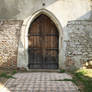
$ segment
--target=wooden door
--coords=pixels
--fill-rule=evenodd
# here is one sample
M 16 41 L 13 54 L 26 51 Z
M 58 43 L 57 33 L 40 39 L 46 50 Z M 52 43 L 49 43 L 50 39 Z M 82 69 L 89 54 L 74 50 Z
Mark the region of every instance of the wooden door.
M 45 15 L 41 14 L 43 15 L 41 15 L 34 20 L 29 29 L 28 37 L 29 41 L 28 44 L 29 42 L 28 56 L 29 54 L 29 62 L 28 67 L 31 69 L 57 69 L 58 67 L 58 49 L 59 43 L 58 45 L 59 38 L 58 31 L 55 25 L 51 20 L 50 18 Z

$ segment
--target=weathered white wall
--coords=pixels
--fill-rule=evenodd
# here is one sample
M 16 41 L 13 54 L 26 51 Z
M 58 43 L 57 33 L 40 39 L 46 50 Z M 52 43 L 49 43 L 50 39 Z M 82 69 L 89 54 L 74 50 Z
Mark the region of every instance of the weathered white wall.
M 90 3 L 92 1 L 88 0 L 0 0 L 0 19 L 24 19 L 30 16 L 36 11 L 42 8 L 45 8 L 55 14 L 55 15 L 61 22 L 63 27 L 67 22 L 67 21 L 79 19 L 90 19 L 91 14 Z M 45 6 L 42 5 L 42 3 L 45 3 Z
M 78 65 L 83 65 L 80 63 L 82 55 L 78 56 L 78 57 L 76 56 L 79 55 L 79 51 L 75 56 L 75 53 L 73 57 L 70 57 L 69 53 L 76 51 L 76 49 L 75 49 L 77 45 L 76 46 L 77 40 L 74 44 L 73 41 L 72 44 L 76 45 L 73 50 L 70 51 L 70 50 L 72 47 L 71 45 L 69 48 L 68 43 L 72 41 L 71 39 L 71 33 L 74 35 L 73 39 L 77 39 L 75 38 L 79 36 L 76 36 L 73 32 L 77 30 L 77 26 L 79 26 L 80 32 L 79 31 L 78 35 L 81 34 L 81 31 L 88 30 L 89 32 L 89 19 L 91 22 L 92 18 L 92 13 L 91 9 L 92 3 L 91 5 L 91 0 L 0 0 L 0 19 L 7 19 L 24 20 L 24 21 L 26 24 L 23 23 L 21 30 L 22 30 L 20 36 L 21 34 L 20 39 L 21 37 L 20 42 L 21 42 L 19 46 L 21 54 L 20 56 L 18 52 L 18 54 L 21 59 L 25 60 L 25 62 L 21 60 L 18 61 L 22 61 L 17 64 L 22 67 L 27 67 L 27 62 L 25 66 L 26 59 L 24 59 L 25 53 L 25 51 L 26 53 L 28 48 L 25 49 L 26 45 L 27 45 L 25 41 L 26 41 L 27 35 L 28 34 L 24 34 L 28 31 L 29 24 L 31 23 L 29 19 L 32 19 L 33 16 L 42 9 L 46 11 L 47 9 L 47 13 L 45 13 L 50 16 L 50 17 L 57 26 L 62 26 L 62 30 L 58 30 L 61 31 L 63 31 L 59 34 L 63 33 L 62 37 L 59 39 L 62 39 L 62 44 L 60 52 L 61 53 L 60 60 L 62 66 L 59 67 L 61 68 L 65 68 L 67 67 L 68 69 L 73 66 L 77 66 L 82 67 L 80 66 Z M 71 21 L 70 28 L 68 27 L 69 23 L 69 21 Z M 74 57 L 78 58 L 78 61 L 76 59 L 72 60 L 73 58 Z M 86 26 L 83 24 L 85 21 Z M 43 3 L 45 3 L 45 6 L 43 6 Z M 57 21 L 56 22 L 54 18 L 56 18 Z M 91 28 L 92 23 L 92 21 L 90 26 Z M 75 22 L 78 20 L 80 22 Z M 84 30 L 80 29 L 82 28 L 84 28 Z M 69 65 L 67 62 L 67 61 L 69 61 Z M 81 23 L 81 26 L 78 25 Z M 71 31 L 71 32 L 70 34 L 69 31 Z M 80 44 L 82 42 L 81 40 Z M 63 58 L 63 59 L 61 58 L 62 56 Z M 54 15 L 52 16 L 49 15 Z M 57 22 L 58 20 L 58 24 Z M 66 65 L 68 64 L 68 66 Z M 85 34 L 86 36 L 86 33 Z M 74 63 L 75 62 L 77 63 Z

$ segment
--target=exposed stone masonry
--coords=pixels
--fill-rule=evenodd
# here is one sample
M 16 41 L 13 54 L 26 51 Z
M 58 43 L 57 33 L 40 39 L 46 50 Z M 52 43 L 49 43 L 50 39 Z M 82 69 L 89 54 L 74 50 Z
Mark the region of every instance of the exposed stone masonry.
M 4 20 L 6 21 L 0 21 L 0 67 L 10 68 L 11 67 L 15 68 L 16 67 L 17 59 L 17 55 L 18 43 L 20 34 L 20 30 L 22 22 L 21 20 L 17 21 L 18 20 L 6 20 L 8 21 Z
M 80 68 L 84 66 L 87 61 L 91 61 L 92 59 L 92 21 L 86 21 L 80 20 L 82 21 L 73 21 L 69 22 L 67 26 L 67 30 L 69 38 L 69 40 L 65 41 L 67 45 L 66 48 L 66 55 L 65 53 L 66 57 L 66 62 L 65 62 L 67 67 L 65 67 L 71 70 L 76 68 L 74 67 L 79 68 Z
M 65 69 L 69 69 L 72 70 L 76 68 L 82 68 L 85 64 L 86 62 L 91 61 L 92 61 L 92 21 L 82 20 L 78 20 L 76 21 L 72 21 L 68 22 L 67 27 L 66 25 L 67 32 L 69 37 L 68 40 L 63 41 L 66 43 L 65 54 L 65 67 L 66 65 Z M 6 21 L 0 21 L 0 67 L 11 68 L 9 67 L 14 68 L 16 68 L 17 60 L 18 41 L 19 41 L 21 25 L 22 25 L 22 21 L 20 20 L 21 21 L 15 20 L 6 20 L 8 21 L 4 20 Z

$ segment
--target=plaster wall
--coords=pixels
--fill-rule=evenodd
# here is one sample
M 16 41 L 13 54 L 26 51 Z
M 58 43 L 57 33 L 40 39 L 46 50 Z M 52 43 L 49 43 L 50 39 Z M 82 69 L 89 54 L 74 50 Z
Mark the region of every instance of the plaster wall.
M 83 57 L 84 52 L 80 51 L 78 51 L 76 52 L 77 40 L 80 40 L 81 36 L 82 38 L 83 36 L 79 35 L 84 31 L 84 35 L 84 39 L 90 39 L 88 38 L 89 37 L 85 38 L 87 33 L 85 32 L 89 31 L 90 34 L 91 32 L 91 27 L 92 23 L 91 20 L 92 16 L 91 5 L 91 1 L 89 0 L 0 0 L 0 17 L 1 23 L 3 20 L 7 21 L 5 20 L 9 19 L 11 23 L 12 18 L 14 20 L 24 20 L 24 21 L 21 27 L 20 34 L 17 38 L 16 38 L 19 43 L 20 44 L 16 43 L 18 47 L 18 57 L 16 61 L 18 67 L 23 67 L 27 68 L 28 62 L 28 54 L 27 52 L 28 48 L 27 44 L 28 46 L 28 29 L 33 20 L 39 15 L 39 14 L 44 13 L 49 17 L 52 19 L 52 20 L 56 25 L 59 30 L 60 35 L 59 40 L 59 44 L 60 44 L 59 48 L 60 52 L 59 63 L 59 67 L 62 68 L 73 69 L 72 65 L 73 66 L 77 68 L 78 68 L 82 67 L 84 60 L 85 62 L 88 56 L 84 59 L 83 60 L 84 56 Z M 80 44 L 79 47 L 78 48 L 86 49 L 86 47 L 83 47 L 82 48 L 81 42 L 86 45 L 85 42 L 83 43 L 82 40 L 78 43 Z M 75 32 L 76 31 L 78 31 L 79 32 L 77 36 Z M 92 51 L 90 50 L 87 54 L 91 55 L 92 54 L 88 54 Z M 90 47 L 87 47 L 88 48 L 92 49 L 91 45 Z M 74 54 L 70 54 L 74 52 L 73 51 L 76 53 Z M 72 46 L 75 46 L 73 50 L 73 48 Z M 72 40 L 75 39 L 75 42 Z M 82 59 L 82 63 L 81 64 L 81 59 Z M 85 53 L 87 52 L 85 49 Z M 76 38 L 79 37 L 80 37 L 80 38 Z M 4 25 L 6 25 L 5 23 Z M 13 24 L 12 26 L 14 26 Z M 78 26 L 78 30 L 77 28 Z M 6 30 L 5 28 L 4 30 Z M 20 26 L 19 27 L 20 29 Z M 4 39 L 4 36 L 3 37 Z M 2 42 L 2 39 L 1 40 Z M 90 44 L 90 41 L 89 42 Z M 16 55 L 17 57 L 17 54 Z
M 19 19 L 23 20 L 30 16 L 32 16 L 33 13 L 38 10 L 44 8 L 52 12 L 60 21 L 63 27 L 64 26 L 66 25 L 68 21 L 73 20 L 80 19 L 84 20 L 82 19 L 90 19 L 91 13 L 92 15 L 91 8 L 91 1 L 89 0 L 0 0 L 0 19 Z M 43 3 L 45 3 L 45 6 L 43 6 Z

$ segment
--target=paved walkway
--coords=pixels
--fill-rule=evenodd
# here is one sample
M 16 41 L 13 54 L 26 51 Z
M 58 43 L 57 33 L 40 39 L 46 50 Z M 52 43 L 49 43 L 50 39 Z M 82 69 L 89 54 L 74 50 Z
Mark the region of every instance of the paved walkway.
M 9 79 L 6 83 L 4 88 L 0 92 L 78 92 L 76 85 L 75 85 L 70 81 L 61 81 L 59 80 L 66 79 L 72 79 L 71 76 L 65 73 L 54 73 L 38 72 L 36 72 L 31 73 L 18 73 L 13 76 L 17 79 Z

